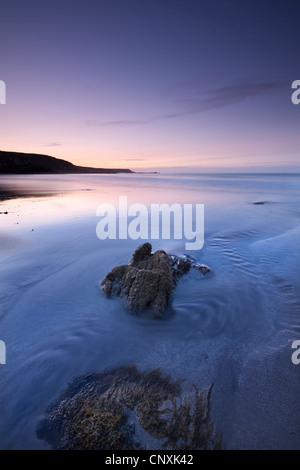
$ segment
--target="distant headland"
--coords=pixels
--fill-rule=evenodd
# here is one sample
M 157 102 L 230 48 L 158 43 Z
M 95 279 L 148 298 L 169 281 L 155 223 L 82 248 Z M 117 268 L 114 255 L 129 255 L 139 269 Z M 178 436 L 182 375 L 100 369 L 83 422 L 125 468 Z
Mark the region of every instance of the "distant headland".
M 56 174 L 105 173 L 109 174 L 124 173 L 134 173 L 134 171 L 127 169 L 93 168 L 89 167 L 77 166 L 65 160 L 42 154 L 24 153 L 18 152 L 0 151 L 0 174 Z

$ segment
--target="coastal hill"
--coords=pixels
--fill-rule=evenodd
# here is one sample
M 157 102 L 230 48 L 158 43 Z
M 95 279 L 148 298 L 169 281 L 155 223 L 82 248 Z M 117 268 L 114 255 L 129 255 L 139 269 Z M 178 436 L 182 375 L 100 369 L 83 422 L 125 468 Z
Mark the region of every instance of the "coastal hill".
M 119 173 L 135 173 L 129 169 L 119 169 L 97 168 L 77 166 L 65 160 L 59 159 L 48 155 L 14 152 L 4 151 L 0 151 L 0 174 L 63 174 L 96 173 L 106 173 L 110 174 Z

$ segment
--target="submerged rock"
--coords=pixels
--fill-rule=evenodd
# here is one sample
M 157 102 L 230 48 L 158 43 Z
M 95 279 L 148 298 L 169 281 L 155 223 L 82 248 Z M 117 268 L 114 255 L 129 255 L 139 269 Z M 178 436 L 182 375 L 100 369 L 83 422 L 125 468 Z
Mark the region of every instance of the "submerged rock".
M 128 265 L 121 265 L 114 268 L 107 274 L 100 284 L 103 293 L 110 297 L 116 295 L 126 299 L 126 305 L 131 313 L 137 313 L 144 310 L 149 309 L 154 317 L 160 317 L 164 311 L 171 295 L 172 290 L 181 276 L 189 271 L 192 267 L 198 269 L 203 275 L 211 270 L 205 265 L 197 265 L 187 258 L 182 259 L 175 256 L 168 255 L 165 251 L 161 250 L 152 253 L 152 247 L 150 243 L 144 243 L 137 248 L 132 257 Z
M 176 285 L 178 281 L 179 278 L 185 274 L 190 271 L 191 267 L 197 270 L 203 274 L 204 275 L 208 273 L 211 273 L 211 269 L 208 266 L 194 262 L 191 258 L 186 257 L 182 258 L 174 255 L 169 255 L 169 257 L 172 269 L 173 275 L 173 279 L 174 285 Z
M 200 393 L 194 384 L 194 391 L 184 395 L 181 387 L 182 381 L 172 382 L 169 377 L 164 377 L 159 369 L 141 373 L 134 365 L 118 368 L 77 378 L 62 395 L 57 403 L 50 406 L 37 428 L 37 436 L 51 444 L 54 449 L 77 450 L 131 450 L 154 449 L 222 449 L 222 440 L 214 433 L 212 421 L 210 417 L 210 403 L 212 386 Z

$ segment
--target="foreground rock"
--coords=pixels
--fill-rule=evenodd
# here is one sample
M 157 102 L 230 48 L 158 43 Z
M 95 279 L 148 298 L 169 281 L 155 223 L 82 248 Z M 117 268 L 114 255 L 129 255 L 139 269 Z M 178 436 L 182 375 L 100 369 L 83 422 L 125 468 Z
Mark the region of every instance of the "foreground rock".
M 161 250 L 152 253 L 152 247 L 150 243 L 144 243 L 135 251 L 128 265 L 120 265 L 112 269 L 100 283 L 102 291 L 109 297 L 115 295 L 122 297 L 126 301 L 126 306 L 131 313 L 136 313 L 149 309 L 154 317 L 160 317 L 164 311 L 170 298 L 172 291 L 180 277 L 189 271 L 192 267 L 198 269 L 203 275 L 211 270 L 206 266 L 194 264 L 189 258 L 180 258 L 168 255 L 165 251 Z
M 50 443 L 53 449 L 66 450 L 111 450 L 176 449 L 185 450 L 200 449 L 222 449 L 222 439 L 215 434 L 210 416 L 210 403 L 212 387 L 199 393 L 195 385 L 194 390 L 183 395 L 180 381 L 172 382 L 169 377 L 164 377 L 158 369 L 147 372 L 140 372 L 134 364 L 100 373 L 89 374 L 74 380 L 57 402 L 49 407 L 45 415 L 39 423 L 37 430 L 37 437 Z

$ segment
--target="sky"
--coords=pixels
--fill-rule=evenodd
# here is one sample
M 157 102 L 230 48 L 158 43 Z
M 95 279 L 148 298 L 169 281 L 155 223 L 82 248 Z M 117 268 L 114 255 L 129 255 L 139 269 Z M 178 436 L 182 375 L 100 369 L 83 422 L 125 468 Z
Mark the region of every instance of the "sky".
M 0 150 L 40 153 L 68 160 L 77 165 L 111 168 L 130 168 L 136 171 L 193 171 L 300 172 L 300 106 L 292 104 L 292 82 L 300 79 L 300 2 L 292 0 L 211 0 L 11 0 L 0 2 L 0 79 L 6 84 L 6 104 L 0 104 Z

